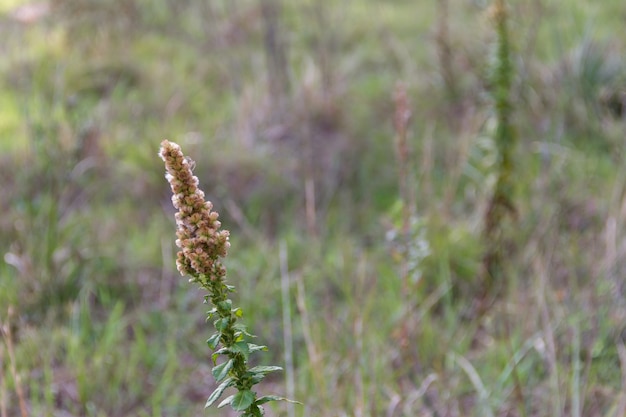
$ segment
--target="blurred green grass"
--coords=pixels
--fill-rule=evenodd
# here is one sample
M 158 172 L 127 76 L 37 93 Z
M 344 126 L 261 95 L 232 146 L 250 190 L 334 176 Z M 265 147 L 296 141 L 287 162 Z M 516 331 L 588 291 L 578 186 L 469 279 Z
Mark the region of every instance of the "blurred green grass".
M 492 123 L 487 81 L 494 35 L 487 17 L 487 1 L 450 0 L 447 19 L 450 61 L 441 61 L 437 32 L 441 20 L 437 2 L 305 1 L 283 2 L 276 29 L 286 47 L 288 79 L 280 79 L 283 97 L 269 90 L 268 60 L 277 52 L 268 48 L 262 2 L 80 1 L 62 0 L 33 21 L 20 21 L 15 13 L 18 2 L 1 4 L 0 117 L 0 249 L 0 322 L 12 328 L 15 357 L 10 359 L 5 336 L 0 347 L 0 413 L 19 415 L 12 363 L 20 374 L 30 415 L 75 416 L 137 416 L 224 415 L 202 407 L 213 387 L 202 294 L 176 273 L 173 210 L 157 147 L 162 138 L 178 142 L 197 163 L 196 174 L 233 237 L 227 267 L 248 326 L 270 350 L 262 360 L 281 364 L 284 349 L 281 317 L 279 244 L 286 243 L 291 284 L 296 398 L 306 404 L 295 411 L 300 416 L 472 416 L 618 416 L 625 409 L 625 342 L 624 146 L 626 71 L 623 25 L 626 8 L 620 1 L 510 1 L 516 67 L 515 120 L 522 141 L 517 151 L 519 214 L 507 290 L 485 318 L 471 316 L 481 254 L 480 221 L 493 181 Z M 413 256 L 419 282 L 411 294 L 404 294 L 399 270 L 402 259 L 398 241 L 402 213 L 394 148 L 392 93 L 397 82 L 405 83 L 412 103 L 411 158 L 419 229 L 410 245 L 429 249 Z M 269 379 L 268 393 L 284 394 L 286 389 L 281 377 Z M 306 181 L 314 183 L 314 219 L 307 210 Z M 450 97 L 441 62 L 448 64 L 457 96 Z M 287 415 L 287 406 L 268 408 L 268 415 Z M 409 335 L 398 331 L 406 321 Z

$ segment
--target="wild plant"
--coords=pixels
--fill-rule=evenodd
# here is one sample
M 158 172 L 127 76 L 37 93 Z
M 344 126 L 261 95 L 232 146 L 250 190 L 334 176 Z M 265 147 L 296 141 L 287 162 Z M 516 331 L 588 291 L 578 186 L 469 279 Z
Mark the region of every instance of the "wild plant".
M 204 200 L 204 192 L 198 188 L 199 180 L 192 172 L 193 162 L 183 154 L 180 146 L 175 143 L 163 140 L 159 154 L 165 163 L 167 179 L 171 186 L 173 195 L 172 200 L 174 206 L 178 211 L 175 215 L 177 228 L 176 233 L 176 244 L 180 249 L 177 255 L 176 266 L 181 275 L 190 277 L 189 282 L 198 284 L 209 293 L 204 298 L 205 304 L 211 304 L 212 308 L 208 312 L 207 321 L 212 319 L 216 331 L 207 339 L 207 344 L 214 352 L 212 356 L 213 366 L 212 373 L 219 385 L 208 398 L 205 408 L 214 404 L 228 387 L 234 387 L 238 392 L 229 396 L 219 404 L 218 408 L 229 404 L 236 412 L 242 412 L 241 417 L 256 417 L 264 415 L 262 404 L 287 399 L 272 395 L 258 397 L 253 389 L 267 374 L 283 369 L 277 366 L 249 366 L 249 358 L 252 353 L 267 350 L 267 347 L 251 343 L 246 340 L 253 336 L 240 321 L 243 315 L 242 309 L 234 306 L 229 294 L 235 291 L 235 287 L 226 283 L 226 269 L 221 260 L 226 256 L 230 246 L 228 230 L 220 230 L 219 214 L 212 210 L 212 203 Z M 219 357 L 224 357 L 224 361 L 218 364 Z
M 507 214 L 516 215 L 513 194 L 515 183 L 513 176 L 514 172 L 513 155 L 516 140 L 514 128 L 511 120 L 512 114 L 511 94 L 513 74 L 513 69 L 511 61 L 511 48 L 507 24 L 507 13 L 504 0 L 496 0 L 492 7 L 492 16 L 496 31 L 497 45 L 495 60 L 491 83 L 491 93 L 494 104 L 497 123 L 494 141 L 498 152 L 497 175 L 495 187 L 484 216 L 484 238 L 486 245 L 486 251 L 483 258 L 484 272 L 484 287 L 485 295 L 492 293 L 495 285 L 500 286 L 503 274 L 504 249 L 506 245 L 504 234 L 504 221 Z

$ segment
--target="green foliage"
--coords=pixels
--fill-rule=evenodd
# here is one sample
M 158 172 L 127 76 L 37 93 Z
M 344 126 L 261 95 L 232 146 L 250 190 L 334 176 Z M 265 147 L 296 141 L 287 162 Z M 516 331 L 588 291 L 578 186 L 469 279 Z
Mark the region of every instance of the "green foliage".
M 234 291 L 234 286 L 229 286 L 218 280 L 207 280 L 200 278 L 201 285 L 210 293 L 205 298 L 205 302 L 209 302 L 215 307 L 208 312 L 207 320 L 217 317 L 213 322 L 216 332 L 207 339 L 208 346 L 215 351 L 212 356 L 213 367 L 211 372 L 216 381 L 221 383 L 208 398 L 204 408 L 212 406 L 221 396 L 228 387 L 235 387 L 238 392 L 228 397 L 219 404 L 218 408 L 228 404 L 236 411 L 242 412 L 241 416 L 260 416 L 264 414 L 260 405 L 269 401 L 279 401 L 281 397 L 267 397 L 257 398 L 256 393 L 250 389 L 263 380 L 268 373 L 283 370 L 279 366 L 264 366 L 248 367 L 248 362 L 252 353 L 268 349 L 266 347 L 247 342 L 245 339 L 254 336 L 247 332 L 246 326 L 236 321 L 243 316 L 242 308 L 232 308 L 232 300 L 225 297 L 228 293 Z M 220 356 L 224 356 L 228 359 L 220 364 L 216 364 Z
M 486 251 L 483 258 L 484 270 L 484 289 L 485 297 L 492 297 L 495 285 L 502 287 L 506 274 L 506 259 L 511 257 L 512 253 L 506 253 L 507 241 L 504 223 L 505 217 L 509 215 L 514 217 L 517 210 L 514 196 L 516 185 L 514 180 L 515 170 L 513 163 L 517 139 L 512 119 L 513 107 L 511 93 L 514 74 L 508 24 L 508 13 L 504 0 L 494 0 L 492 15 L 497 36 L 497 46 L 493 74 L 491 78 L 491 92 L 496 120 L 496 128 L 494 140 L 497 150 L 496 179 L 495 186 L 484 217 L 484 236 Z

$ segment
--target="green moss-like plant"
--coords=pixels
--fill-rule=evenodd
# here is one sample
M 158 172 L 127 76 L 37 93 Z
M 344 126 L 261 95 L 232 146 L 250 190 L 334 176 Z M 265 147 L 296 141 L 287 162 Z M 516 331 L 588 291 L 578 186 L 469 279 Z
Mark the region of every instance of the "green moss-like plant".
M 513 69 L 511 61 L 511 48 L 507 24 L 507 15 L 504 0 L 495 0 L 491 10 L 497 37 L 497 47 L 494 68 L 491 83 L 491 92 L 494 102 L 497 124 L 495 135 L 495 142 L 498 154 L 497 177 L 495 188 L 485 214 L 484 238 L 486 246 L 486 251 L 483 258 L 484 272 L 484 288 L 485 296 L 493 293 L 495 284 L 503 278 L 504 249 L 506 245 L 503 229 L 504 221 L 507 214 L 515 215 L 516 211 L 514 203 L 514 189 L 515 183 L 513 177 L 514 172 L 513 155 L 516 142 L 515 132 L 511 119 L 512 112 L 511 93 L 513 74 Z
M 204 192 L 198 188 L 199 180 L 192 172 L 192 161 L 183 155 L 180 145 L 164 140 L 161 144 L 159 155 L 164 160 L 166 168 L 166 178 L 170 184 L 173 194 L 172 201 L 176 210 L 177 237 L 176 244 L 180 249 L 177 255 L 177 268 L 183 276 L 188 275 L 191 283 L 197 283 L 209 293 L 205 297 L 205 303 L 210 303 L 213 308 L 208 311 L 208 319 L 214 319 L 215 333 L 208 338 L 207 344 L 214 352 L 212 356 L 213 364 L 212 374 L 216 380 L 220 384 L 208 398 L 205 408 L 213 405 L 229 387 L 233 387 L 238 391 L 223 400 L 218 406 L 230 405 L 234 410 L 242 413 L 240 417 L 258 417 L 264 414 L 262 404 L 287 399 L 271 395 L 258 397 L 253 389 L 267 374 L 282 369 L 276 366 L 260 366 L 250 367 L 248 361 L 251 354 L 267 347 L 249 343 L 246 339 L 252 336 L 239 320 L 243 315 L 241 308 L 234 307 L 228 295 L 235 290 L 233 286 L 225 284 L 226 270 L 220 259 L 225 257 L 230 246 L 228 230 L 220 230 L 221 224 L 218 220 L 218 213 L 212 210 L 212 203 L 204 200 Z M 218 365 L 219 356 L 225 357 Z

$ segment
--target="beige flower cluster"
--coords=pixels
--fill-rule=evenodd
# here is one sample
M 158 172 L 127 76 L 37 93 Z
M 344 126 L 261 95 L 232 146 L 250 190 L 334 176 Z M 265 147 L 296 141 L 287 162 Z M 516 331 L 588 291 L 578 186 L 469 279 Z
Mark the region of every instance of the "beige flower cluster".
M 172 200 L 174 206 L 178 211 L 175 216 L 177 227 L 177 236 L 176 245 L 181 249 L 177 255 L 177 268 L 182 275 L 188 275 L 192 277 L 191 281 L 207 279 L 212 280 L 220 279 L 225 276 L 226 270 L 218 258 L 226 256 L 229 245 L 229 231 L 220 229 L 221 224 L 218 220 L 219 213 L 212 211 L 212 203 L 204 200 L 204 192 L 198 188 L 199 181 L 197 177 L 193 175 L 189 160 L 185 157 L 179 145 L 175 143 L 164 140 L 161 144 L 159 155 L 165 162 L 166 170 L 166 178 L 170 184 L 173 193 Z

